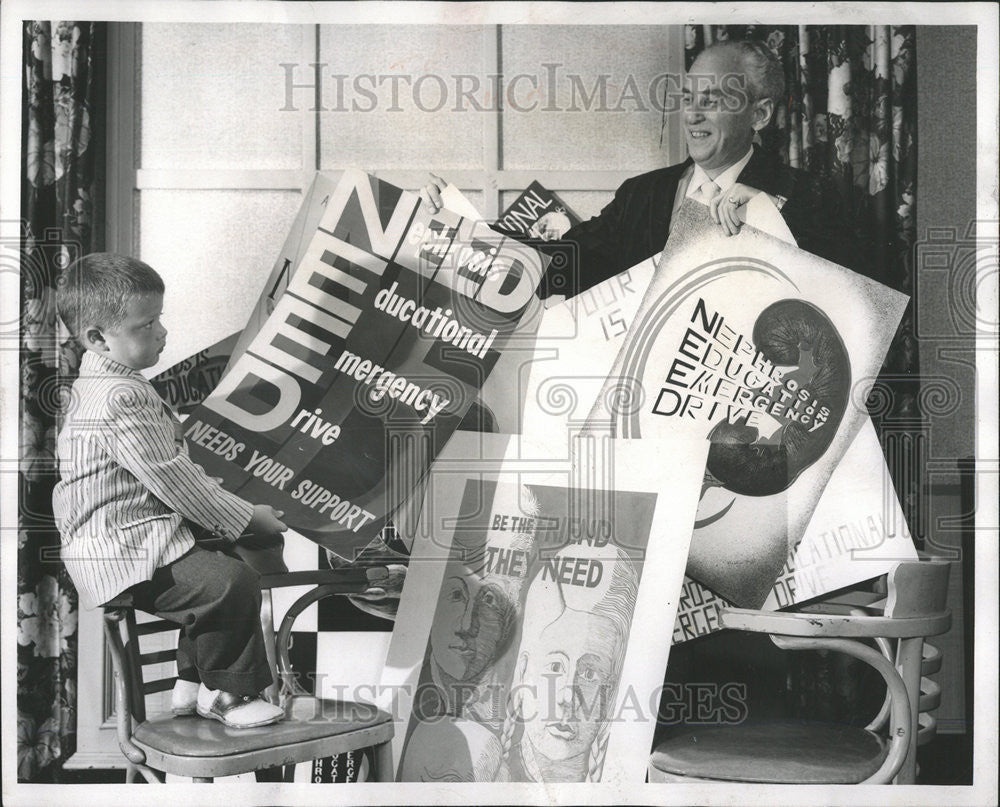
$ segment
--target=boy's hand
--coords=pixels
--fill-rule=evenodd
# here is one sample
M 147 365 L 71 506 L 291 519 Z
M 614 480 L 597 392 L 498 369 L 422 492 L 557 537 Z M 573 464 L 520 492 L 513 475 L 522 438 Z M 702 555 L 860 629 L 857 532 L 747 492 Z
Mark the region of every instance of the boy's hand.
M 280 534 L 288 528 L 279 518 L 284 514 L 268 505 L 254 505 L 253 515 L 245 533 L 238 538 L 230 553 L 238 557 L 259 574 L 284 574 L 288 572 L 288 568 L 283 559 L 284 537 Z
M 435 214 L 439 212 L 443 206 L 441 194 L 444 189 L 448 184 L 447 181 L 431 173 L 431 181 L 420 190 L 419 195 L 423 203 L 428 206 L 431 212 Z
M 283 511 L 278 511 L 269 505 L 259 504 L 253 506 L 253 515 L 244 533 L 250 536 L 273 535 L 287 530 L 287 525 L 279 519 L 283 516 Z M 241 540 L 242 544 L 247 542 Z

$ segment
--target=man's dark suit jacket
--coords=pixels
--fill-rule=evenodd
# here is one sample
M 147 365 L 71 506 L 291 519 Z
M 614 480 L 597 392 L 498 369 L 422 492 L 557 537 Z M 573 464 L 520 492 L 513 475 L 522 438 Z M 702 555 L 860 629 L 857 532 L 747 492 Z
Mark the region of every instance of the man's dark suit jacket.
M 639 175 L 625 181 L 599 215 L 570 229 L 560 241 L 531 243 L 553 258 L 538 291 L 543 298 L 556 293 L 571 296 L 626 270 L 663 250 L 667 238 L 677 187 L 684 171 L 692 162 L 689 157 L 685 162 Z M 818 177 L 782 164 L 776 157 L 755 147 L 753 154 L 738 178 L 739 182 L 787 200 L 780 212 L 801 249 L 860 272 L 862 261 L 857 241 L 847 225 L 839 195 L 833 187 Z

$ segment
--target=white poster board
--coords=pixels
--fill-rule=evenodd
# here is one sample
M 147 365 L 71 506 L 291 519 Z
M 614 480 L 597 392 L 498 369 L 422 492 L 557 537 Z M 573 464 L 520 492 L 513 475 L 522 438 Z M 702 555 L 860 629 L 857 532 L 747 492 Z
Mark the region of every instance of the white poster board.
M 685 469 L 703 465 L 708 443 L 698 438 L 643 442 L 582 438 L 568 461 L 521 460 L 517 442 L 506 436 L 456 433 L 429 473 L 420 526 L 414 536 L 408 575 L 382 680 L 383 704 L 399 719 L 393 750 L 399 781 L 510 781 L 642 783 L 645 775 L 645 750 L 651 743 L 657 704 L 700 482 Z M 665 467 L 661 460 L 666 453 L 680 460 Z
M 656 272 L 591 415 L 591 425 L 625 438 L 654 437 L 685 431 L 708 437 L 711 442 L 688 573 L 731 601 L 748 608 L 762 606 L 788 555 L 802 536 L 827 480 L 868 416 L 864 404 L 906 303 L 906 296 L 747 226 L 729 238 L 711 220 L 706 207 L 690 200 L 681 207 Z

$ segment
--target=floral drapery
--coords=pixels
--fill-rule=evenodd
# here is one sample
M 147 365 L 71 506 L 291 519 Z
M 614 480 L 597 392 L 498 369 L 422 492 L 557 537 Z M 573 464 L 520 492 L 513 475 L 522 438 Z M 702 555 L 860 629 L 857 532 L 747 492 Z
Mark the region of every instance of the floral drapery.
M 776 151 L 787 164 L 828 177 L 836 184 L 848 206 L 848 215 L 865 252 L 868 275 L 911 296 L 914 292 L 914 246 L 916 238 L 917 157 L 916 51 L 914 26 L 685 26 L 685 62 L 688 69 L 705 45 L 730 38 L 763 40 L 784 66 L 787 96 L 762 138 L 761 146 Z M 885 362 L 875 395 L 881 399 L 869 408 L 878 426 L 920 423 L 918 355 L 912 304 L 905 314 Z M 901 469 L 892 469 L 900 498 L 915 538 L 921 535 L 918 481 Z M 918 458 L 900 457 L 901 465 L 917 467 Z
M 17 773 L 19 781 L 58 781 L 62 763 L 75 749 L 76 711 L 77 595 L 58 555 L 59 539 L 52 520 L 51 492 L 58 475 L 54 460 L 54 443 L 61 406 L 79 362 L 77 350 L 56 324 L 55 289 L 59 271 L 80 254 L 102 248 L 104 144 L 105 23 L 63 21 L 34 21 L 23 24 L 23 60 L 21 246 L 20 442 L 17 623 L 18 658 L 17 709 Z

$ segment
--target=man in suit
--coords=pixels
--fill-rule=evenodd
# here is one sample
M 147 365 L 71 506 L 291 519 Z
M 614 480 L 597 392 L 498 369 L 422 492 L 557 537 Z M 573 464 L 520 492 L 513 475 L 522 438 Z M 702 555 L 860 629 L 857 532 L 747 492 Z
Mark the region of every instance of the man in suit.
M 763 192 L 779 210 L 800 248 L 854 270 L 861 267 L 860 251 L 848 227 L 837 192 L 819 178 L 781 164 L 777 157 L 754 146 L 754 136 L 769 124 L 785 93 L 782 66 L 766 46 L 756 42 L 733 41 L 719 43 L 701 52 L 685 78 L 683 109 L 684 134 L 690 157 L 683 162 L 627 179 L 599 215 L 570 229 L 560 240 L 532 242 L 538 249 L 554 257 L 562 252 L 563 260 L 553 259 L 540 287 L 540 296 L 577 294 L 659 253 L 666 243 L 673 215 L 688 196 L 708 204 L 715 220 L 730 235 L 739 228 L 747 203 Z M 434 212 L 440 207 L 443 181 L 435 177 L 420 193 Z

